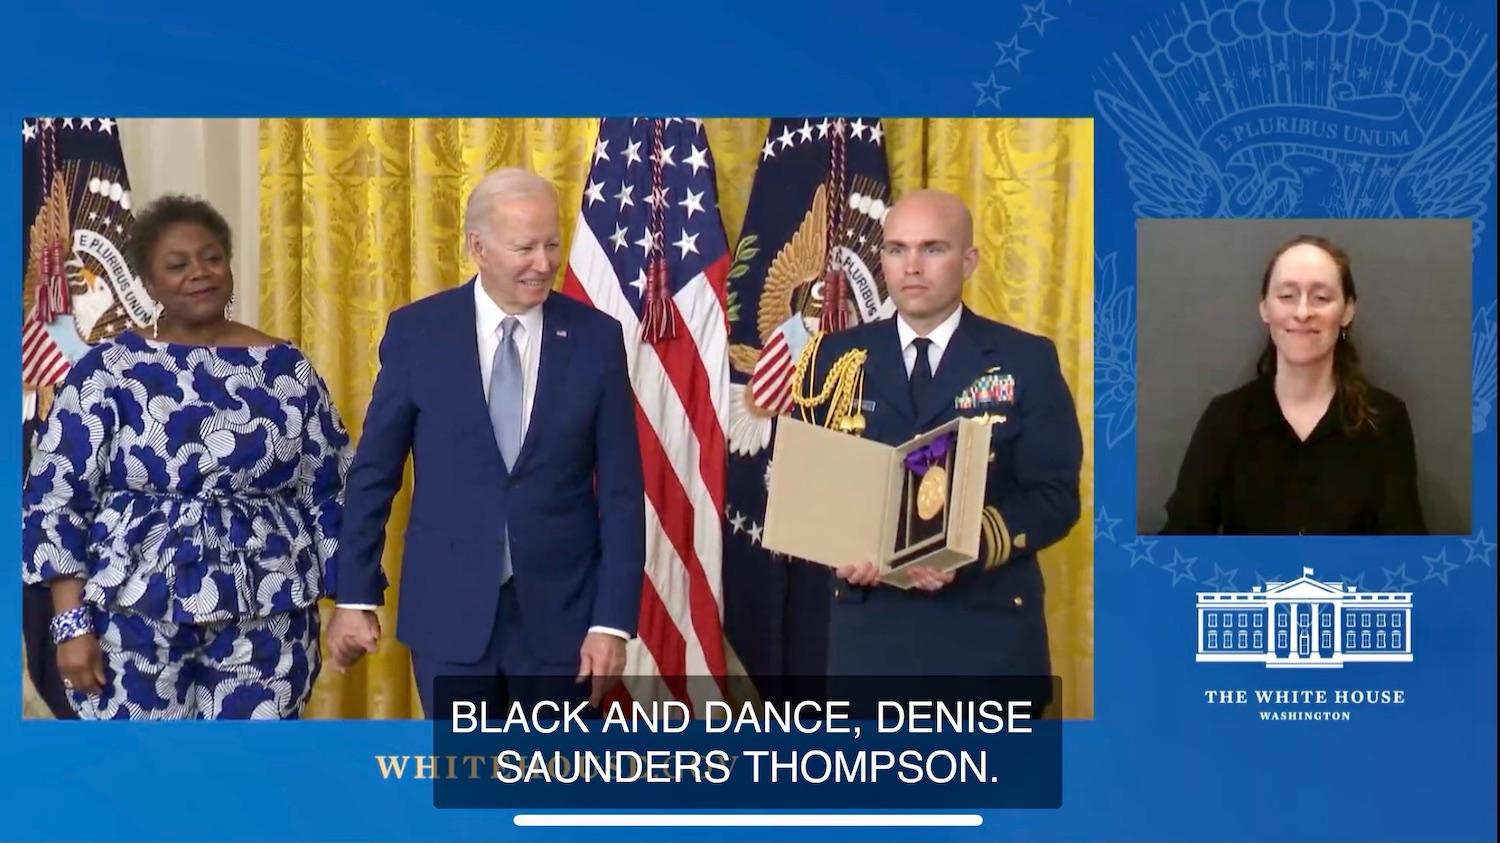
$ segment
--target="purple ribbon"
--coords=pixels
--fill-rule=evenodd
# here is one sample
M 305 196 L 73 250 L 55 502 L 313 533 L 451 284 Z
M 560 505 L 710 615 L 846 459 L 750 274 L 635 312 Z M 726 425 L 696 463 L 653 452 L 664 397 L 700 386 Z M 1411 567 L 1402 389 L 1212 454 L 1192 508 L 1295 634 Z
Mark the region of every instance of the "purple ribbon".
M 904 462 L 906 469 L 919 477 L 924 475 L 931 466 L 944 460 L 951 449 L 955 446 L 957 438 L 956 433 L 951 432 L 939 437 L 928 444 L 911 452 L 905 457 Z

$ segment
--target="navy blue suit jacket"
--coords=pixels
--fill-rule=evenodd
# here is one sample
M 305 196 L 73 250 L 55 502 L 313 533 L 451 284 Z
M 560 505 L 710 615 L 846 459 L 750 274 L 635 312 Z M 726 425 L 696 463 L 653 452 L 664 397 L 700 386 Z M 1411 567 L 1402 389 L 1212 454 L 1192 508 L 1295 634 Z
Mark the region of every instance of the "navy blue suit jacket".
M 408 454 L 413 460 L 414 484 L 401 571 L 397 633 L 419 656 L 463 664 L 480 658 L 491 636 L 499 603 L 502 538 L 507 527 L 523 631 L 540 664 L 576 667 L 579 648 L 591 625 L 635 633 L 644 567 L 644 502 L 641 460 L 621 327 L 606 314 L 553 292 L 545 299 L 536 390 L 530 420 L 514 469 L 508 472 L 496 443 L 480 378 L 473 281 L 392 312 L 380 349 L 381 364 L 356 455 L 347 477 L 337 601 L 344 603 L 382 604 L 386 582 L 380 566 L 391 503 L 401 486 Z
M 1006 538 L 1005 547 L 982 547 L 979 560 L 959 570 L 953 582 L 933 594 L 881 585 L 865 589 L 836 582 L 830 633 L 830 673 L 836 675 L 1013 675 L 1044 676 L 1050 672 L 1042 578 L 1035 552 L 1063 538 L 1079 517 L 1082 444 L 1075 408 L 1051 341 L 981 317 L 966 309 L 938 366 L 927 405 L 913 408 L 895 318 L 881 320 L 826 337 L 819 348 L 815 369 L 819 384 L 834 360 L 851 349 L 865 349 L 865 437 L 895 446 L 957 417 L 989 413 L 1006 419 L 991 426 L 991 457 L 985 492 L 986 508 Z M 983 375 L 1011 376 L 1014 386 L 1012 400 L 960 411 L 955 398 Z

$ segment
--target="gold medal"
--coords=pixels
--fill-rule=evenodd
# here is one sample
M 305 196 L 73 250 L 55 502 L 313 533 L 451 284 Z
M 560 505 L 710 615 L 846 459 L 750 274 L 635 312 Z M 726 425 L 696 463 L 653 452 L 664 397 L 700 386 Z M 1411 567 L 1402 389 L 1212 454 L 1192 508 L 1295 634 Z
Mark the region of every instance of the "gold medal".
M 929 520 L 942 512 L 946 503 L 947 483 L 946 470 L 940 466 L 931 466 L 923 476 L 917 492 L 917 514 L 923 520 Z

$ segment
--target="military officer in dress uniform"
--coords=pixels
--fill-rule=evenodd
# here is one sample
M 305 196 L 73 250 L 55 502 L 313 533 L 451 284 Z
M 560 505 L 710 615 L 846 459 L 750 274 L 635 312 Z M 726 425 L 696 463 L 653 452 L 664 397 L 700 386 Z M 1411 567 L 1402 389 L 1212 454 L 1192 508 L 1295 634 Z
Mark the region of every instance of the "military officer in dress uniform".
M 923 190 L 906 195 L 891 208 L 885 221 L 882 260 L 885 280 L 897 315 L 817 338 L 800 358 L 794 393 L 807 419 L 894 446 L 961 416 L 988 420 L 992 439 L 979 560 L 953 571 L 914 570 L 910 591 L 883 584 L 873 563 L 848 566 L 837 570 L 830 634 L 829 674 L 836 676 L 955 676 L 1049 675 L 1050 664 L 1038 551 L 1062 539 L 1079 518 L 1082 442 L 1073 402 L 1052 341 L 981 317 L 961 305 L 962 288 L 978 265 L 971 214 L 959 198 L 941 191 Z M 863 379 L 858 391 L 833 389 L 844 378 Z M 826 395 L 846 395 L 840 407 Z

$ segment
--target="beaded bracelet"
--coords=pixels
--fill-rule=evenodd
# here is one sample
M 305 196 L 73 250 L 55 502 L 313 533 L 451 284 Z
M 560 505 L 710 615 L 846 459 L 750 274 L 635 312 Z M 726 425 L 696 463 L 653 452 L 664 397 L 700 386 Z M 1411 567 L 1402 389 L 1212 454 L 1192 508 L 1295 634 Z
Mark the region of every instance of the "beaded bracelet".
M 76 637 L 93 632 L 88 606 L 84 605 L 56 614 L 51 620 L 50 629 L 54 643 L 59 644 Z

